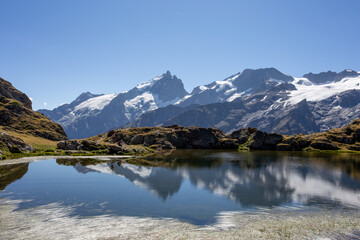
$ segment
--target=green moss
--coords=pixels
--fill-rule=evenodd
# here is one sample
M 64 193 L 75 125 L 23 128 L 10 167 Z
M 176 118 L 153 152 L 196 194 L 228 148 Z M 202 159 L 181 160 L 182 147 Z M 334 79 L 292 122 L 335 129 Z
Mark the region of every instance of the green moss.
M 239 152 L 245 152 L 250 150 L 249 147 L 245 146 L 245 144 L 243 144 L 239 146 L 238 149 Z

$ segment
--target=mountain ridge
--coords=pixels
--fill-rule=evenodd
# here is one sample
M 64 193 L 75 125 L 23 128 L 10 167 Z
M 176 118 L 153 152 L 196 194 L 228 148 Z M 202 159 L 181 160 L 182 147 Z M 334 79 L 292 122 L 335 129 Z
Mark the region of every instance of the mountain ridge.
M 316 74 L 309 73 L 300 78 L 296 78 L 283 73 L 274 68 L 262 68 L 260 69 L 246 69 L 231 76 L 221 81 L 215 81 L 209 84 L 196 87 L 188 94 L 184 88 L 182 81 L 168 71 L 149 81 L 139 84 L 132 89 L 114 96 L 103 108 L 92 111 L 83 111 L 87 113 L 75 119 L 70 112 L 77 113 L 74 108 L 67 112 L 54 117 L 57 110 L 38 110 L 63 126 L 70 138 L 83 138 L 123 126 L 129 127 L 152 126 L 162 126 L 174 124 L 189 126 L 197 125 L 203 127 L 219 127 L 226 132 L 232 131 L 241 127 L 257 127 L 265 131 L 280 131 L 280 133 L 293 134 L 303 131 L 308 134 L 313 132 L 326 130 L 335 127 L 340 127 L 354 119 L 360 116 L 357 112 L 352 116 L 348 115 L 349 107 L 337 113 L 348 116 L 342 124 L 338 120 L 332 127 L 330 119 L 336 115 L 328 115 L 326 120 L 314 111 L 324 112 L 326 99 L 336 96 L 346 99 L 350 97 L 340 93 L 350 90 L 360 90 L 359 84 L 359 73 L 352 70 L 347 70 L 337 73 L 330 71 Z M 295 117 L 294 112 L 303 109 L 291 110 L 305 99 L 307 107 L 307 118 Z M 227 111 L 218 109 L 216 113 L 222 113 L 217 117 L 210 117 L 217 114 L 208 110 L 210 108 L 215 110 L 213 105 L 218 103 L 220 108 L 228 109 Z M 246 103 L 241 110 L 237 105 L 241 102 Z M 98 95 L 98 99 L 112 96 L 108 95 Z M 157 85 L 161 79 L 168 80 Z M 87 101 L 96 99 L 96 97 L 91 97 Z M 333 106 L 339 109 L 339 104 Z M 356 110 L 356 106 L 351 107 Z
M 172 104 L 188 94 L 184 88 L 182 81 L 168 71 L 146 82 L 141 83 L 128 91 L 122 92 L 118 94 L 102 94 L 84 99 L 80 102 L 73 102 L 67 105 L 63 105 L 53 110 L 40 109 L 38 111 L 48 116 L 54 121 L 60 123 L 64 128 L 70 138 L 82 138 L 92 136 L 123 125 L 128 122 L 134 120 L 146 111 L 152 110 Z M 87 93 L 83 93 L 77 99 L 81 96 Z

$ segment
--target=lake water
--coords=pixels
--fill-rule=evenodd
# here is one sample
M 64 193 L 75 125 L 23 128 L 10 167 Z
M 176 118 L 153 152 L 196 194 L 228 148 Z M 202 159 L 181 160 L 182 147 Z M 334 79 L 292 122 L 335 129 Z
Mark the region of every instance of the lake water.
M 17 202 L 16 206 L 11 212 L 19 212 L 59 203 L 62 207 L 72 207 L 67 217 L 86 218 L 105 216 L 121 216 L 142 218 L 173 219 L 199 226 L 216 224 L 224 213 L 240 212 L 255 213 L 266 210 L 273 211 L 285 209 L 289 212 L 317 212 L 358 213 L 360 208 L 360 154 L 341 154 L 258 152 L 247 152 L 243 153 L 227 151 L 187 150 L 189 151 L 175 151 L 169 154 L 143 159 L 113 159 L 105 161 L 101 159 L 82 159 L 52 158 L 31 162 L 6 164 L 6 160 L 0 164 L 0 200 Z

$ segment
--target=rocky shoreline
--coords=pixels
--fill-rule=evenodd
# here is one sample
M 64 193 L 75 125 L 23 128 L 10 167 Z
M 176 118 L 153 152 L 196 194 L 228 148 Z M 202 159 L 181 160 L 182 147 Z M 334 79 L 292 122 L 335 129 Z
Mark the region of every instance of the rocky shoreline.
M 84 139 L 78 140 L 70 140 L 60 141 L 57 146 L 60 149 L 67 151 L 73 151 L 81 153 L 81 151 L 89 151 L 107 154 L 149 153 L 153 151 L 161 151 L 167 149 L 229 149 L 250 150 L 302 151 L 303 150 L 331 150 L 354 151 L 360 151 L 360 118 L 343 128 L 335 129 L 326 132 L 307 135 L 302 134 L 290 136 L 282 135 L 260 131 L 255 128 L 245 128 L 235 131 L 230 134 L 224 134 L 221 130 L 213 128 L 185 127 L 174 125 L 166 127 L 150 127 L 128 128 L 112 130 L 107 133 Z

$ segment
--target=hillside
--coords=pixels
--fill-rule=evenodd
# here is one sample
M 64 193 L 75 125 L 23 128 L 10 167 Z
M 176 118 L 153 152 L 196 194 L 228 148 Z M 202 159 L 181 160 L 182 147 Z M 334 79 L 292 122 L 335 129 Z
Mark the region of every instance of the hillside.
M 44 146 L 55 146 L 57 141 L 67 139 L 67 137 L 62 127 L 58 124 L 53 122 L 46 116 L 38 112 L 32 110 L 31 100 L 23 93 L 13 87 L 11 83 L 1 78 L 0 79 L 0 150 L 3 154 L 11 152 L 12 153 L 16 153 L 33 150 L 33 147 Z
M 150 127 L 126 128 L 115 130 L 82 140 L 59 141 L 58 148 L 65 150 L 101 151 L 111 154 L 121 154 L 128 151 L 129 147 L 147 148 L 156 149 L 159 151 L 166 149 L 228 149 L 251 150 L 266 150 L 289 151 L 314 150 L 332 150 L 355 151 L 360 151 L 360 119 L 357 119 L 345 127 L 331 130 L 325 132 L 308 135 L 299 134 L 290 136 L 264 132 L 254 128 L 243 128 L 228 134 L 224 134 L 221 130 L 212 128 L 184 127 L 176 125 L 165 127 Z

